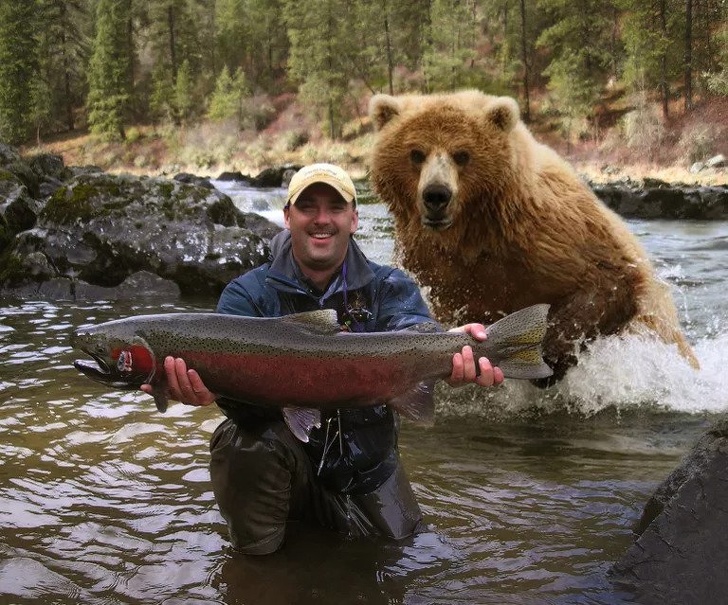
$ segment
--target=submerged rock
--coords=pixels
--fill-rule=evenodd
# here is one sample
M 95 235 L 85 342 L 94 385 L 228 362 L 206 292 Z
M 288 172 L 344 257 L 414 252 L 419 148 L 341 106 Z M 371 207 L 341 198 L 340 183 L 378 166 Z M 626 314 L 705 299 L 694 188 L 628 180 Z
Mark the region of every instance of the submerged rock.
M 625 554 L 613 567 L 611 574 L 615 582 L 635 595 L 635 602 L 647 605 L 677 603 L 684 605 L 700 605 L 725 602 L 728 594 L 728 575 L 722 573 L 728 565 L 728 446 L 728 420 L 723 420 L 707 431 L 681 463 L 657 489 L 647 503 L 636 530 L 639 536 Z

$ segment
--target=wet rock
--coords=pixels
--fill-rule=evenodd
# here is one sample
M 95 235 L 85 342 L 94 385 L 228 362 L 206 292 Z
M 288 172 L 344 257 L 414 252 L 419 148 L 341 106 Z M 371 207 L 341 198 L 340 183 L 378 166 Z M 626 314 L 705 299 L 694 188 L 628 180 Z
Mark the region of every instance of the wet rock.
M 244 175 L 239 171 L 225 171 L 218 176 L 216 180 L 226 182 L 240 182 L 250 184 L 252 181 L 251 177 Z
M 208 178 L 198 176 L 193 174 L 187 173 L 180 173 L 173 176 L 174 180 L 184 183 L 198 185 L 210 189 L 214 189 L 214 187 Z
M 728 186 L 718 186 L 708 187 L 679 184 L 672 185 L 656 179 L 647 179 L 642 183 L 623 183 L 591 184 L 592 190 L 607 206 L 625 218 L 654 219 L 723 220 L 728 218 Z
M 269 239 L 281 229 L 259 215 L 242 213 L 225 194 L 201 185 L 170 180 L 90 172 L 77 176 L 57 190 L 38 214 L 37 225 L 17 235 L 0 260 L 0 292 L 18 295 L 26 294 L 112 298 L 120 295 L 92 288 L 123 290 L 122 284 L 132 275 L 144 271 L 175 284 L 182 294 L 216 297 L 231 279 L 267 260 Z M 136 286 L 138 293 L 150 284 Z
M 52 178 L 59 181 L 71 176 L 71 172 L 65 167 L 62 156 L 54 154 L 39 154 L 28 159 L 28 164 L 32 171 L 41 178 Z
M 0 253 L 8 246 L 18 232 L 31 228 L 35 225 L 40 207 L 40 203 L 33 199 L 28 192 L 27 187 L 12 173 L 0 169 Z
M 252 180 L 251 185 L 257 187 L 274 188 L 287 186 L 290 179 L 302 166 L 289 164 L 284 166 L 268 168 L 264 170 L 260 173 Z
M 618 586 L 635 594 L 635 602 L 647 605 L 673 603 L 684 605 L 702 605 L 706 603 L 723 603 L 728 592 L 728 575 L 722 572 L 728 565 L 728 428 L 728 421 L 723 420 L 707 431 L 681 463 L 657 489 L 647 503 L 636 530 L 639 537 L 612 569 L 611 576 Z

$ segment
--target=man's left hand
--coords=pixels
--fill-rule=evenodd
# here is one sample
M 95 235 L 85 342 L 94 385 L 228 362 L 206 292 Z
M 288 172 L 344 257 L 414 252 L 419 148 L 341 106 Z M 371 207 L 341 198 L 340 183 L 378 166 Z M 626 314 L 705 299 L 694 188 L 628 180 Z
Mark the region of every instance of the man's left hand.
M 481 357 L 476 360 L 473 353 L 472 347 L 466 345 L 461 352 L 454 354 L 452 375 L 445 381 L 452 387 L 458 387 L 473 383 L 485 387 L 497 386 L 503 382 L 504 378 L 503 373 L 498 367 L 494 367 L 486 357 Z M 487 337 L 485 328 L 482 324 L 472 323 L 448 330 L 452 332 L 462 332 L 470 335 L 477 340 L 483 341 Z

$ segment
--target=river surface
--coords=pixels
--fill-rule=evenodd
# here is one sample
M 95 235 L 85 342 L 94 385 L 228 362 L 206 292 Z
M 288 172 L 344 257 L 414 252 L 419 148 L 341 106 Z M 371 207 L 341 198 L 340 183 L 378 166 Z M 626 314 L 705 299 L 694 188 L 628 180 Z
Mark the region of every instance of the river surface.
M 609 580 L 608 569 L 633 541 L 632 528 L 649 496 L 714 419 L 728 409 L 728 296 L 728 222 L 628 222 L 651 254 L 660 274 L 672 284 L 681 318 L 703 368 L 694 372 L 672 348 L 636 339 L 607 338 L 594 344 L 560 386 L 545 392 L 514 381 L 494 390 L 438 388 L 438 420 L 432 429 L 404 423 L 401 438 L 402 455 L 427 521 L 427 530 L 405 543 L 343 540 L 325 531 L 295 528 L 281 552 L 264 558 L 247 558 L 232 551 L 208 481 L 208 439 L 222 417 L 216 408 L 198 409 L 176 404 L 160 415 L 148 395 L 110 391 L 75 372 L 68 336 L 77 327 L 133 314 L 213 309 L 215 300 L 188 300 L 175 305 L 97 302 L 89 303 L 0 300 L 0 604 L 326 604 L 615 604 L 632 602 Z M 383 205 L 362 206 L 360 240 L 366 253 L 377 261 L 392 262 L 391 222 Z M 280 223 L 280 191 L 270 191 L 262 202 L 250 193 L 222 184 L 244 210 L 252 207 Z

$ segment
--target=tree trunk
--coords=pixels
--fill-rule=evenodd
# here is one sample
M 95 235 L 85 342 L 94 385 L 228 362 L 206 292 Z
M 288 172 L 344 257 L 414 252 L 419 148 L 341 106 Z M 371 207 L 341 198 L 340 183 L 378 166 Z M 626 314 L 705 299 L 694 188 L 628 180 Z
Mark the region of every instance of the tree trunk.
M 171 6 L 168 7 L 167 15 L 169 38 L 170 55 L 172 74 L 174 80 L 176 81 L 177 73 L 176 45 L 175 38 L 175 27 L 174 8 Z
M 660 87 L 662 102 L 662 111 L 666 121 L 669 117 L 669 87 L 667 71 L 667 51 L 663 49 L 661 54 L 660 63 Z M 660 5 L 660 14 L 662 33 L 665 39 L 668 39 L 666 7 L 666 0 L 661 0 Z
M 387 7 L 387 0 L 383 1 L 382 6 L 384 13 L 384 25 L 386 45 L 386 52 L 388 76 L 389 94 L 394 95 L 393 80 L 393 73 L 394 69 L 393 60 L 393 54 L 391 42 L 391 38 L 389 24 L 389 19 Z
M 529 58 L 527 50 L 527 26 L 525 0 L 520 0 L 521 24 L 521 57 L 523 65 L 523 74 L 524 106 L 522 114 L 524 122 L 528 123 L 530 120 L 530 93 L 529 78 L 530 74 L 529 63 Z
M 686 0 L 685 23 L 685 38 L 684 61 L 684 90 L 685 111 L 691 111 L 693 107 L 692 94 L 692 40 L 693 0 Z

